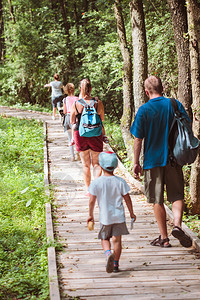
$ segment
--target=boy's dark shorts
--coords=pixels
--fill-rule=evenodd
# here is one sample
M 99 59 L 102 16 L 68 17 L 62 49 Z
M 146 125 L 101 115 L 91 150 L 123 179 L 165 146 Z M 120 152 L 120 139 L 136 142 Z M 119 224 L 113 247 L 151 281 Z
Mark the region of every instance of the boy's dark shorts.
M 100 230 L 98 235 L 98 239 L 104 240 L 108 240 L 113 236 L 118 236 L 130 234 L 129 233 L 125 222 L 122 223 L 118 223 L 107 225 L 100 224 Z
M 164 200 L 164 185 L 166 185 L 167 199 L 170 203 L 179 200 L 184 200 L 184 181 L 182 169 L 181 165 L 176 165 L 173 167 L 169 164 L 164 167 L 157 167 L 150 169 L 144 171 L 144 180 L 145 194 L 147 198 L 147 202 L 157 204 L 163 204 Z

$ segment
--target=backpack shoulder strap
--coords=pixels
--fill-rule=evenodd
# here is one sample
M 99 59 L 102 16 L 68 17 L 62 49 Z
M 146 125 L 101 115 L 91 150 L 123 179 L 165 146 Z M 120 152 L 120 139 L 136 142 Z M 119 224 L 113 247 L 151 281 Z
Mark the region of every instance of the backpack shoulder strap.
M 85 100 L 81 98 L 82 99 L 78 99 L 78 101 L 82 106 L 87 107 L 88 105 Z
M 177 114 L 177 111 L 179 113 L 178 105 L 176 100 L 174 99 L 176 98 L 169 98 L 170 100 L 175 114 Z
M 98 101 L 94 98 L 92 98 L 89 104 L 90 109 L 91 108 L 94 107 L 95 102 L 97 102 L 97 107 L 98 105 Z
M 76 105 L 77 101 L 74 102 L 76 103 L 74 103 L 77 114 L 79 114 L 79 112 Z

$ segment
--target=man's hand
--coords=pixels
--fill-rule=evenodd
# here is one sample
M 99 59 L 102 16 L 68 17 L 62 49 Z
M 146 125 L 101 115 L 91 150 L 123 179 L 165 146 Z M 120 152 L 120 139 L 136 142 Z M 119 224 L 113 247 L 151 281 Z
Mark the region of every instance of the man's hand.
M 140 175 L 142 175 L 142 171 L 141 167 L 139 163 L 135 164 L 134 163 L 133 171 L 134 175 L 136 178 L 140 178 Z

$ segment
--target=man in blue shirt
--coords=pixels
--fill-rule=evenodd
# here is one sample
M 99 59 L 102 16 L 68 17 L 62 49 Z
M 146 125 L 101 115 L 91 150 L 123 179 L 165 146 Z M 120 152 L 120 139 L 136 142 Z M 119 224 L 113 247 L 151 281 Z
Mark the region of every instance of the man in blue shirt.
M 151 242 L 151 246 L 171 247 L 168 237 L 166 219 L 166 213 L 164 205 L 164 187 L 166 184 L 167 198 L 172 204 L 172 210 L 174 217 L 174 227 L 171 234 L 178 239 L 183 247 L 188 247 L 192 246 L 192 240 L 181 228 L 183 210 L 184 188 L 184 182 L 182 168 L 180 165 L 171 166 L 168 162 L 168 134 L 173 118 L 173 109 L 169 98 L 162 97 L 163 89 L 161 79 L 155 76 L 150 76 L 145 81 L 145 91 L 149 99 L 149 101 L 140 107 L 137 113 L 134 121 L 131 127 L 131 133 L 135 136 L 134 145 L 134 175 L 138 178 L 142 171 L 139 160 L 142 144 L 142 140 L 144 140 L 144 160 L 143 162 L 145 193 L 148 202 L 154 204 L 154 213 L 160 232 L 160 236 Z M 184 108 L 178 100 L 177 102 L 179 110 L 189 119 L 189 118 Z

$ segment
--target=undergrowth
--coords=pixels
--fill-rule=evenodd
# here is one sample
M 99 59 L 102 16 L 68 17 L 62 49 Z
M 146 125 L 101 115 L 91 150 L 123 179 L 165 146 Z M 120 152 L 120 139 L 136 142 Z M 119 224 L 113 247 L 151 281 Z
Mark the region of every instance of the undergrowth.
M 47 242 L 46 241 L 45 216 L 45 206 L 46 198 L 44 190 L 43 165 L 43 127 L 34 120 L 29 121 L 12 118 L 4 118 L 0 117 L 0 133 L 1 137 L 0 142 L 0 299 L 49 299 L 48 284 Z

